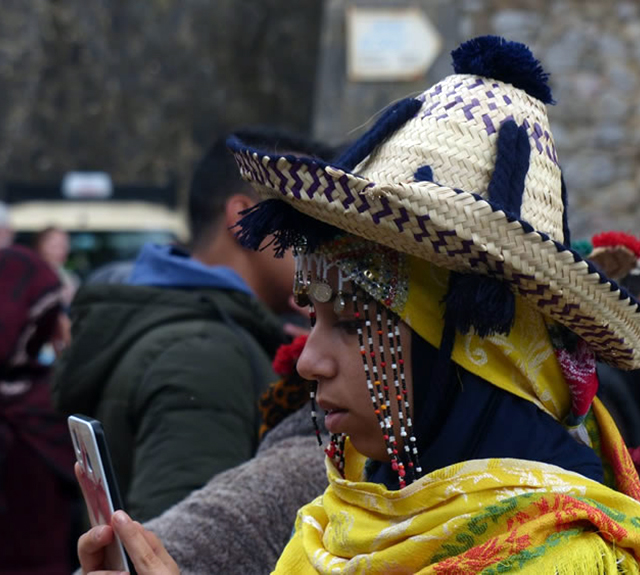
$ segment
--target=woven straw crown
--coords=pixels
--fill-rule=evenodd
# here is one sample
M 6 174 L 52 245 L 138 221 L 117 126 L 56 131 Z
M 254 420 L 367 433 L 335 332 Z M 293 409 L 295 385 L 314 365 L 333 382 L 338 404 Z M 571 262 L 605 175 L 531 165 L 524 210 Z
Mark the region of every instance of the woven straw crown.
M 348 232 L 422 258 L 451 270 L 487 275 L 502 280 L 543 313 L 580 335 L 603 360 L 626 369 L 640 367 L 640 305 L 575 251 L 569 250 L 566 207 L 559 165 L 544 102 L 510 83 L 476 74 L 460 73 L 448 77 L 416 98 L 410 98 L 394 106 L 333 165 L 311 158 L 260 151 L 235 137 L 228 140 L 244 178 L 251 182 L 263 197 L 283 200 L 299 211 Z
M 496 162 L 498 132 L 504 121 L 513 120 L 527 130 L 531 143 L 530 165 L 526 178 L 520 216 L 536 229 L 546 232 L 555 239 L 563 242 L 563 203 L 561 195 L 561 175 L 545 106 L 525 92 L 505 83 L 469 75 L 452 75 L 417 97 L 423 104 L 418 113 L 353 170 L 359 175 L 380 184 L 396 184 L 400 182 L 415 182 L 415 172 L 427 163 L 432 169 L 434 181 L 452 188 L 474 192 L 488 199 L 488 188 Z

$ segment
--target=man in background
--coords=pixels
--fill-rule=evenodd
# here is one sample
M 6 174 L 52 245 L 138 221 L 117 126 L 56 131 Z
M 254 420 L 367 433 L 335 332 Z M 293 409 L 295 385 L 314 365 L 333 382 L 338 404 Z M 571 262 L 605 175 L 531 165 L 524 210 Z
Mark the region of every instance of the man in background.
M 59 359 L 54 378 L 54 395 L 58 408 L 66 413 L 82 413 L 103 421 L 126 508 L 139 520 L 151 519 L 204 484 L 214 475 L 243 462 L 254 454 L 258 441 L 258 398 L 274 377 L 270 362 L 279 345 L 288 340 L 276 315 L 288 313 L 294 270 L 292 257 L 274 259 L 271 251 L 253 252 L 240 247 L 232 229 L 240 212 L 256 203 L 252 189 L 240 179 L 232 156 L 221 139 L 215 143 L 196 167 L 189 194 L 190 254 L 175 246 L 146 245 L 137 258 L 127 285 L 91 284 L 80 289 L 70 310 L 73 324 L 71 345 Z

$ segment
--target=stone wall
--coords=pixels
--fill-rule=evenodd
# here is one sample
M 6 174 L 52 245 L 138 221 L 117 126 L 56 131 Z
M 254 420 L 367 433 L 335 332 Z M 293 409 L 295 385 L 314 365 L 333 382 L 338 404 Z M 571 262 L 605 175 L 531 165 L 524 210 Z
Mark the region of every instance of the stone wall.
M 443 52 L 426 77 L 410 83 L 349 83 L 345 81 L 343 0 L 215 0 L 149 0 L 141 3 L 122 0 L 3 0 L 0 31 L 0 180 L 52 181 L 69 169 L 100 169 L 109 171 L 117 182 L 141 181 L 161 184 L 174 175 L 185 185 L 194 161 L 215 135 L 240 124 L 271 121 L 306 133 L 312 126 L 316 134 L 334 142 L 355 136 L 385 103 L 432 84 L 450 71 L 448 52 L 465 38 L 493 32 L 528 43 L 549 72 L 557 104 L 550 112 L 559 155 L 570 191 L 573 235 L 585 235 L 611 227 L 638 232 L 640 169 L 638 159 L 640 135 L 640 3 L 635 0 L 351 0 L 349 4 L 421 5 L 443 35 Z M 321 21 L 323 25 L 321 56 L 317 50 Z
M 274 122 L 302 132 L 309 130 L 321 5 L 317 0 L 297 0 L 293 3 L 280 0 L 91 0 L 1 0 L 0 35 L 0 180 L 17 179 L 35 182 L 58 180 L 64 172 L 74 169 L 98 169 L 110 172 L 116 182 L 163 183 L 174 176 L 185 185 L 195 160 L 216 135 L 240 124 Z
M 493 33 L 526 42 L 551 74 L 551 84 L 557 105 L 550 109 L 550 118 L 571 201 L 570 221 L 574 237 L 585 236 L 607 229 L 621 229 L 640 235 L 640 3 L 633 0 L 606 2 L 599 0 L 548 0 L 544 1 L 468 0 L 461 5 L 462 14 L 461 25 L 467 35 Z
M 549 109 L 560 161 L 564 171 L 570 197 L 570 222 L 574 237 L 583 237 L 607 229 L 620 229 L 640 234 L 640 3 L 634 0 L 606 2 L 599 0 L 378 0 L 353 0 L 363 5 L 420 5 L 443 35 L 444 45 L 443 54 L 420 84 L 423 89 L 450 72 L 448 51 L 462 40 L 481 34 L 496 34 L 526 43 L 551 75 L 551 84 L 557 104 Z M 392 85 L 366 84 L 343 86 L 336 82 L 336 70 L 344 57 L 332 38 L 328 48 L 328 30 L 323 31 L 323 57 L 332 57 L 331 64 L 321 65 L 320 90 L 332 81 L 343 102 L 342 108 L 332 101 L 333 116 L 349 109 L 350 117 L 341 116 L 333 123 L 325 117 L 316 117 L 316 131 L 326 137 L 340 139 L 350 130 L 364 125 L 383 105 L 379 95 L 384 92 L 386 103 L 415 91 L 417 82 Z M 336 28 L 344 0 L 326 0 L 325 18 Z

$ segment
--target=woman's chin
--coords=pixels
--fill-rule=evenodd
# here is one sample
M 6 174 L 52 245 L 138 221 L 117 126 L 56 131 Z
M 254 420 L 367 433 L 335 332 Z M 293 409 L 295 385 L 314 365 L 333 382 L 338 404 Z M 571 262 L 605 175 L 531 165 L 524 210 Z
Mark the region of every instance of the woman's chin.
M 365 439 L 359 438 L 357 434 L 356 435 L 350 434 L 349 438 L 352 445 L 360 454 L 375 461 L 384 462 L 391 461 L 383 441 L 379 444 L 372 441 L 371 437 L 366 437 Z

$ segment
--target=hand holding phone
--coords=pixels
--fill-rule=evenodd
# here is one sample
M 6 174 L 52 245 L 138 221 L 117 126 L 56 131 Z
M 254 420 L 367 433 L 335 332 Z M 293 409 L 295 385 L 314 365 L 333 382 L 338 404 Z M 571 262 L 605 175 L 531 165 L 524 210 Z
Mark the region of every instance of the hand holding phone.
M 92 527 L 103 525 L 110 525 L 112 514 L 123 507 L 101 422 L 83 415 L 73 415 L 68 418 L 68 424 L 77 460 L 76 472 L 83 494 Z M 135 570 L 126 553 L 122 544 L 116 534 L 111 543 L 105 548 L 103 570 L 128 571 L 133 575 Z

